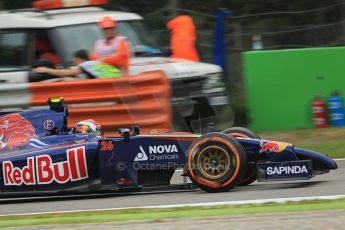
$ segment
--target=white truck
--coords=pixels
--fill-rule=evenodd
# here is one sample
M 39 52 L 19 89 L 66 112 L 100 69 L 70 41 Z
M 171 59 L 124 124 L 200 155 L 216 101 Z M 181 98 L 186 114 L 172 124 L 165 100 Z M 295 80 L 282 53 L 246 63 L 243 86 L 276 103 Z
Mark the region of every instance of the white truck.
M 204 113 L 211 106 L 217 115 L 223 117 L 216 122 L 216 126 L 220 125 L 219 129 L 228 125 L 232 120 L 229 110 L 227 93 L 223 79 L 222 69 L 217 65 L 171 58 L 163 56 L 149 32 L 144 29 L 141 16 L 134 13 L 108 11 L 98 7 L 73 7 L 75 8 L 51 9 L 20 9 L 0 12 L 0 84 L 12 84 L 30 82 L 29 73 L 32 67 L 39 57 L 42 47 L 55 54 L 59 57 L 62 67 L 69 67 L 72 62 L 72 55 L 76 50 L 84 49 L 91 51 L 93 45 L 96 40 L 103 38 L 102 30 L 98 28 L 97 23 L 103 16 L 111 16 L 118 21 L 117 31 L 126 36 L 131 44 L 134 54 L 130 62 L 130 75 L 152 70 L 163 70 L 171 81 L 173 90 L 172 101 L 175 121 L 180 120 L 180 116 L 193 118 L 208 116 Z M 202 100 L 194 100 L 197 98 L 205 98 Z M 227 121 L 223 121 L 225 116 Z M 225 113 L 229 115 L 220 115 Z

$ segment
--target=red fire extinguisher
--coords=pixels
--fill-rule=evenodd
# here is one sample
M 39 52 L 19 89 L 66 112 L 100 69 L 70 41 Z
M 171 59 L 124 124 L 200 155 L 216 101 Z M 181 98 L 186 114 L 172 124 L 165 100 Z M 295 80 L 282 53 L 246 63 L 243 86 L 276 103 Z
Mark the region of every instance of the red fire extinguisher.
M 321 96 L 317 95 L 314 97 L 314 101 L 312 103 L 313 121 L 314 127 L 317 128 L 323 128 L 328 127 L 327 120 L 327 110 L 326 103 L 322 100 Z

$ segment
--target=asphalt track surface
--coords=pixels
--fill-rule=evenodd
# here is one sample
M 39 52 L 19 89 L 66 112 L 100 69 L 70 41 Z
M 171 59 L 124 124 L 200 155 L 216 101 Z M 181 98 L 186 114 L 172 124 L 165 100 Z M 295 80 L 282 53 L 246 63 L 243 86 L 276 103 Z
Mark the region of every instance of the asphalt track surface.
M 0 199 L 0 215 L 35 213 L 48 212 L 58 212 L 79 210 L 102 209 L 121 208 L 145 206 L 153 206 L 198 203 L 232 201 L 279 198 L 302 197 L 345 195 L 345 160 L 337 161 L 338 165 L 338 169 L 327 174 L 317 176 L 308 181 L 264 182 L 256 182 L 249 186 L 237 187 L 230 191 L 225 193 L 210 194 L 199 190 L 167 192 L 123 195 L 115 194 L 101 194 L 54 198 L 49 197 L 41 198 L 27 198 L 23 200 L 14 199 Z M 173 182 L 182 181 L 177 174 L 173 179 Z

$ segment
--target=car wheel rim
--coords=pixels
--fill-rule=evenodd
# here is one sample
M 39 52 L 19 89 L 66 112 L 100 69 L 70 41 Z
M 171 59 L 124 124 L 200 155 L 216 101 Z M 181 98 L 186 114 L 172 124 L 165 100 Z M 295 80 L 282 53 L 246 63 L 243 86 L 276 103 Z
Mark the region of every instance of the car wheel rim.
M 216 146 L 209 146 L 201 151 L 197 159 L 197 164 L 201 174 L 206 178 L 215 180 L 220 178 L 224 176 L 228 171 L 230 167 L 230 158 L 228 153 L 223 148 Z

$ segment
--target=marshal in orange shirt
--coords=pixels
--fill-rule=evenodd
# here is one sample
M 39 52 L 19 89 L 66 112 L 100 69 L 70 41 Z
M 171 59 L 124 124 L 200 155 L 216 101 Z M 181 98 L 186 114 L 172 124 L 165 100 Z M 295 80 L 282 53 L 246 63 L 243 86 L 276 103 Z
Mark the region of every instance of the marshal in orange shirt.
M 179 58 L 186 59 L 194 61 L 199 61 L 200 59 L 197 51 L 195 47 L 196 36 L 196 32 L 195 27 L 193 21 L 191 17 L 187 15 L 180 15 L 171 20 L 167 24 L 167 28 L 171 29 L 171 47 L 172 53 L 171 58 Z

